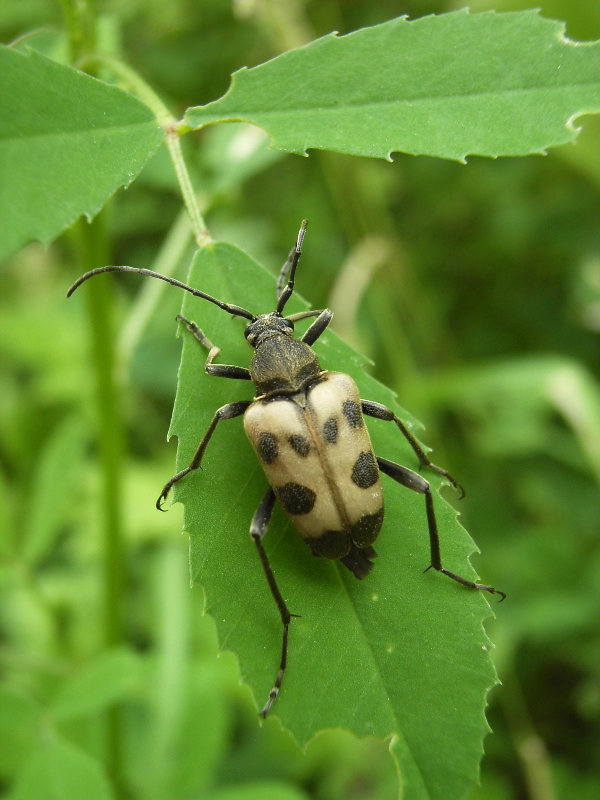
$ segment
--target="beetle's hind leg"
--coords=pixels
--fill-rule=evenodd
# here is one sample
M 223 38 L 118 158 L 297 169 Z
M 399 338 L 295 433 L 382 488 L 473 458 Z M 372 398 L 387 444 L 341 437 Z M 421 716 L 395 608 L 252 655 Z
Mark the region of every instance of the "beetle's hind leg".
M 205 369 L 207 373 L 213 376 L 242 380 L 251 380 L 250 374 L 247 369 L 233 365 L 214 365 L 213 361 L 217 358 L 220 353 L 220 349 L 212 343 L 195 323 L 186 319 L 183 315 L 178 315 L 176 319 L 184 323 L 188 329 L 202 346 L 209 350 L 205 365 Z
M 263 497 L 253 518 L 250 527 L 250 534 L 256 546 L 271 593 L 277 605 L 283 626 L 282 649 L 279 670 L 273 687 L 270 692 L 266 704 L 259 714 L 265 719 L 278 695 L 283 679 L 287 664 L 289 625 L 292 617 L 297 615 L 291 614 L 279 590 L 267 555 L 262 545 L 262 540 L 270 523 L 276 498 L 273 489 L 269 488 Z
M 389 409 L 384 405 L 371 401 L 361 400 L 362 410 L 364 414 L 374 418 L 386 421 L 393 421 L 407 440 L 413 449 L 421 465 L 427 467 L 438 474 L 442 476 L 456 489 L 460 492 L 460 500 L 465 494 L 464 489 L 452 475 L 446 470 L 432 463 L 416 439 L 401 420 Z
M 468 588 L 475 589 L 501 595 L 500 602 L 506 598 L 505 593 L 489 585 L 474 582 L 443 568 L 441 558 L 439 536 L 433 501 L 433 496 L 429 483 L 418 474 L 407 468 L 377 456 L 377 460 L 380 470 L 400 484 L 412 490 L 425 496 L 426 509 L 430 541 L 431 563 L 427 569 L 433 568 Z
M 173 476 L 167 483 L 163 489 L 156 503 L 157 510 L 164 511 L 161 504 L 167 497 L 172 486 L 192 471 L 199 468 L 206 448 L 218 423 L 222 420 L 231 419 L 242 415 L 253 401 L 238 401 L 223 406 L 217 410 L 188 467 Z

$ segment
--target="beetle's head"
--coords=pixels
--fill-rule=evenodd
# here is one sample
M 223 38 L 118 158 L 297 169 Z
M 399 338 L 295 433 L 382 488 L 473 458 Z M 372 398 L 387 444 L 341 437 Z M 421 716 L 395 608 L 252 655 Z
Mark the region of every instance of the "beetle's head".
M 258 316 L 254 321 L 249 324 L 245 330 L 245 336 L 250 345 L 255 349 L 267 339 L 273 336 L 282 335 L 292 337 L 294 332 L 294 324 L 289 320 L 282 316 L 277 312 L 271 312 L 271 313 Z

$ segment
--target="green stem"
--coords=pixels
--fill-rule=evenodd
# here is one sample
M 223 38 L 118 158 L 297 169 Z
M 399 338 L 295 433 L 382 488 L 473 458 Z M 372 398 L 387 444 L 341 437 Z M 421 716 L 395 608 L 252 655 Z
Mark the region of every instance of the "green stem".
M 528 704 L 516 672 L 511 666 L 504 670 L 503 681 L 503 690 L 500 694 L 500 704 L 508 726 L 510 736 L 520 761 L 529 800 L 558 800 L 554 788 L 550 757 L 545 742 L 537 732 L 530 714 Z
M 97 417 L 97 438 L 101 478 L 101 523 L 103 550 L 102 554 L 104 622 L 104 643 L 106 648 L 112 648 L 124 642 L 123 610 L 124 606 L 125 580 L 124 538 L 122 520 L 122 488 L 124 449 L 124 426 L 115 366 L 115 334 L 112 319 L 113 294 L 111 276 L 107 279 L 88 283 L 87 298 L 92 343 L 91 350 Z M 103 213 L 89 224 L 83 221 L 79 223 L 81 266 L 87 271 L 106 264 L 108 259 Z M 123 793 L 120 789 L 122 770 L 121 714 L 119 708 L 113 708 L 108 713 L 107 768 L 119 796 Z
M 93 51 L 96 33 L 96 6 L 94 0 L 59 0 L 68 34 L 68 38 L 71 51 L 71 60 L 75 62 Z
M 156 118 L 157 123 L 165 129 L 178 123 L 156 92 L 149 86 L 137 72 L 118 59 L 101 54 L 94 54 L 86 57 L 79 66 L 83 69 L 87 69 L 92 64 L 103 66 L 110 70 L 114 75 L 120 78 L 125 88 L 135 95 L 152 110 Z
M 117 382 L 115 376 L 115 336 L 111 322 L 112 293 L 110 279 L 91 283 L 86 289 L 92 340 L 92 355 L 97 411 L 97 438 L 100 461 L 102 492 L 101 504 L 103 555 L 104 625 L 104 644 L 108 649 L 123 643 L 123 613 L 125 588 L 121 490 L 123 469 L 124 429 Z M 83 62 L 96 48 L 96 28 L 97 12 L 95 0 L 61 0 L 68 30 L 73 62 Z M 83 268 L 87 271 L 106 264 L 108 260 L 107 236 L 104 226 L 104 213 L 100 213 L 89 225 L 81 220 L 78 226 L 80 256 Z M 123 779 L 122 708 L 115 706 L 107 711 L 107 732 L 106 751 L 107 771 L 112 780 L 117 798 L 126 796 Z
M 185 205 L 189 215 L 193 233 L 198 247 L 204 247 L 210 242 L 211 238 L 200 211 L 181 149 L 180 137 L 176 129 L 172 127 L 167 131 L 166 144 L 170 154 L 181 189 Z
M 123 639 L 122 600 L 124 588 L 123 569 L 123 543 L 121 513 L 121 485 L 123 457 L 123 423 L 115 376 L 115 335 L 111 308 L 113 301 L 111 279 L 90 283 L 87 294 L 92 336 L 92 360 L 95 376 L 95 390 L 98 415 L 98 446 L 102 477 L 102 498 L 104 538 L 105 616 L 105 643 L 110 647 L 121 643 Z M 89 224 L 83 224 L 83 248 L 85 255 L 84 269 L 89 270 L 107 264 L 105 240 L 101 216 Z

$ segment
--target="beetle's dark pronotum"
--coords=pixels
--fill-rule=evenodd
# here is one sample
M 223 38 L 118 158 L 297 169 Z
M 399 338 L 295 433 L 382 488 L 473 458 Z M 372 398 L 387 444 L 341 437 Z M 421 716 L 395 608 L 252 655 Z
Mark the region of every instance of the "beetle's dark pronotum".
M 442 476 L 463 495 L 459 483 L 445 470 L 433 464 L 403 422 L 386 406 L 360 398 L 356 384 L 347 374 L 323 371 L 312 347 L 330 323 L 333 313 L 327 309 L 282 316 L 286 304 L 294 290 L 295 276 L 308 221 L 303 221 L 295 244 L 281 272 L 277 286 L 277 304 L 274 312 L 256 315 L 236 305 L 228 304 L 175 280 L 149 270 L 123 266 L 108 266 L 87 272 L 69 289 L 68 296 L 90 277 L 105 272 L 133 272 L 163 280 L 212 303 L 232 315 L 248 319 L 245 337 L 255 351 L 248 368 L 213 363 L 221 352 L 194 323 L 179 314 L 178 318 L 208 352 L 205 369 L 212 376 L 254 382 L 256 392 L 255 400 L 232 402 L 217 410 L 188 467 L 173 476 L 164 486 L 156 505 L 160 511 L 173 485 L 200 466 L 206 448 L 219 422 L 243 415 L 245 431 L 257 454 L 271 487 L 264 494 L 249 527 L 271 592 L 280 613 L 283 629 L 281 657 L 278 674 L 261 714 L 265 718 L 279 692 L 287 665 L 289 627 L 292 616 L 281 594 L 262 544 L 277 500 L 314 555 L 340 561 L 361 581 L 370 573 L 376 553 L 373 546 L 383 523 L 383 498 L 380 471 L 407 488 L 424 496 L 430 541 L 431 562 L 430 567 L 466 587 L 500 595 L 503 600 L 506 594 L 489 585 L 474 582 L 443 568 L 432 492 L 428 481 L 410 469 L 374 455 L 363 415 L 394 423 L 412 447 L 421 465 Z M 317 317 L 299 340 L 293 337 L 294 323 L 312 317 Z

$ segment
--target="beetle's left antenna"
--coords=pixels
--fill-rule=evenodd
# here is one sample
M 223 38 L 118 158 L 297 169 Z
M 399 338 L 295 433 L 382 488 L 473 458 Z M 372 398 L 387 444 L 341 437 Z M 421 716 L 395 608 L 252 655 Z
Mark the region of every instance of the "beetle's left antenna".
M 285 275 L 288 269 L 290 270 L 289 278 L 287 284 L 279 296 L 276 310 L 277 314 L 281 314 L 294 289 L 295 275 L 296 269 L 301 256 L 302 246 L 308 224 L 308 220 L 303 220 L 298 235 L 295 247 L 292 251 L 282 271 L 282 275 Z
M 227 312 L 235 316 L 239 316 L 254 321 L 257 317 L 248 311 L 236 305 L 225 303 L 201 291 L 188 286 L 177 280 L 147 269 L 138 268 L 127 266 L 106 266 L 89 271 L 81 276 L 70 288 L 67 293 L 67 297 L 70 297 L 79 286 L 90 278 L 98 274 L 109 272 L 131 272 L 150 277 L 156 278 L 183 289 L 188 292 L 197 297 L 208 300 Z

